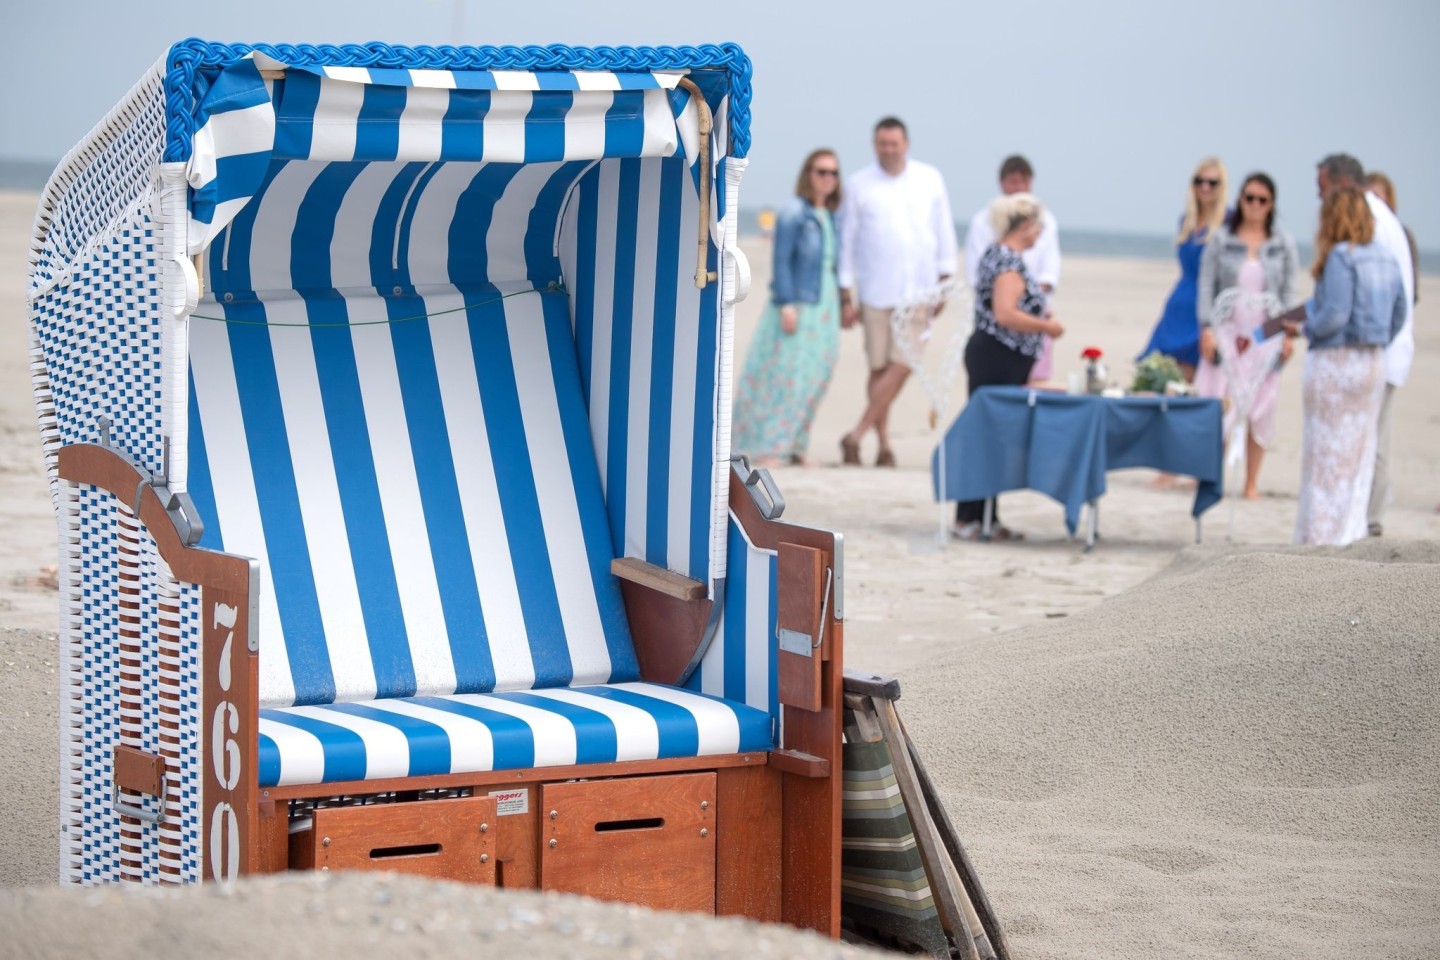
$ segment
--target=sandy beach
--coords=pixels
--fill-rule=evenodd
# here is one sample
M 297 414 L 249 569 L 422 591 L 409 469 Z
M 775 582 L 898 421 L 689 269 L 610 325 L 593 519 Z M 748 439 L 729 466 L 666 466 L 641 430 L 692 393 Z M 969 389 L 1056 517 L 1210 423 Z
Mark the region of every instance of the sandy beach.
M 1206 518 L 1204 544 L 1195 547 L 1189 492 L 1151 489 L 1151 472 L 1112 473 L 1103 506 L 1102 543 L 1089 555 L 1066 536 L 1060 505 L 1032 492 L 1006 495 L 1005 522 L 1028 533 L 1022 544 L 940 544 L 926 466 L 934 441 L 923 392 L 910 384 L 892 414 L 898 469 L 840 468 L 838 441 L 863 408 L 864 363 L 858 330 L 843 334 L 841 360 L 813 430 L 809 466 L 776 469 L 791 520 L 845 532 L 848 665 L 901 678 L 903 711 L 1008 930 L 1016 957 L 1440 956 L 1440 712 L 1435 709 L 1440 657 L 1440 278 L 1422 276 L 1415 370 L 1395 400 L 1394 501 L 1383 538 L 1342 550 L 1291 549 L 1299 477 L 1302 349 L 1284 373 L 1278 439 L 1263 468 L 1261 500 L 1218 505 Z M 0 956 L 155 956 L 157 929 L 175 952 L 233 956 L 265 950 L 313 957 L 380 948 L 416 957 L 514 954 L 593 956 L 858 956 L 845 947 L 786 931 L 616 907 L 388 879 L 291 877 L 245 886 L 228 897 L 208 888 L 157 895 L 44 890 L 56 883 L 56 594 L 41 583 L 57 542 L 29 393 L 23 284 L 34 195 L 0 193 L 0 596 L 0 919 Z M 1068 257 L 1054 307 L 1069 331 L 1056 350 L 1059 381 L 1087 345 L 1102 347 L 1122 386 L 1178 273 L 1174 262 Z M 762 312 L 770 269 L 767 242 L 746 241 L 755 281 L 738 317 L 737 365 Z M 931 349 L 936 363 L 962 318 L 958 305 L 945 312 Z M 221 944 L 209 933 L 217 917 L 234 915 L 249 937 Z M 963 404 L 963 370 L 952 391 L 946 423 Z M 85 922 L 65 923 L 79 905 Z

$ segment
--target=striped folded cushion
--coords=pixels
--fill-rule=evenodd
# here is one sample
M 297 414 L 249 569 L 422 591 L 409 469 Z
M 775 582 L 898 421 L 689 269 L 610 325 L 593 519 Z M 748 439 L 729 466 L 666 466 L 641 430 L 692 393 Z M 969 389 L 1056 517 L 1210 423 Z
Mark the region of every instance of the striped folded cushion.
M 636 682 L 523 692 L 396 698 L 353 703 L 262 709 L 260 717 L 260 786 L 300 785 L 624 761 L 724 755 L 772 748 L 772 720 L 767 713 L 739 703 L 663 685 Z

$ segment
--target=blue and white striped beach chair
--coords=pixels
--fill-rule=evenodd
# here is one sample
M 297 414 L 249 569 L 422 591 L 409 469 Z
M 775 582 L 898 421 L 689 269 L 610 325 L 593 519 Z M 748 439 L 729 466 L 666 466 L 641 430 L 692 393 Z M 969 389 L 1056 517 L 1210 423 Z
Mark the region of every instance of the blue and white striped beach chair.
M 839 920 L 841 573 L 839 536 L 778 523 L 778 494 L 729 456 L 732 313 L 749 280 L 736 239 L 736 205 L 749 142 L 750 63 L 738 48 L 234 47 L 190 40 L 176 45 L 62 164 L 44 193 L 33 238 L 30 292 L 34 386 L 60 533 L 62 613 L 61 876 L 66 882 L 180 882 L 300 868 L 381 867 L 793 922 L 835 935 Z

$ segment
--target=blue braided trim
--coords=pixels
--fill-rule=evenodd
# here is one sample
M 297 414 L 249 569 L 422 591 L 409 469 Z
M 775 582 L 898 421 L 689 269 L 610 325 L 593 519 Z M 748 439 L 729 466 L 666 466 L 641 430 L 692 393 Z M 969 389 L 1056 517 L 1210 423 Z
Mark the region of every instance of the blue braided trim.
M 737 44 L 650 47 L 488 46 L 394 46 L 378 42 L 337 45 L 313 45 L 221 44 L 191 38 L 171 46 L 165 85 L 167 128 L 164 161 L 181 163 L 189 158 L 195 129 L 195 83 L 197 70 L 230 66 L 252 52 L 260 52 L 288 65 L 451 70 L 587 70 L 623 72 L 688 69 L 723 69 L 729 71 L 730 156 L 742 158 L 749 154 L 752 62 Z

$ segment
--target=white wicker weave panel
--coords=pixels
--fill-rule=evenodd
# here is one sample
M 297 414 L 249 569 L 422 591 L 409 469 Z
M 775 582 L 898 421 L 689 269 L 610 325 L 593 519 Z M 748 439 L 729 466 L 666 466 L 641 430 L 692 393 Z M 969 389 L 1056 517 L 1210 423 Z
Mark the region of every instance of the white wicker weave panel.
M 78 772 L 78 791 L 69 791 L 61 817 L 68 829 L 71 859 L 67 879 L 86 884 L 120 881 L 123 877 L 120 823 L 111 806 L 112 751 L 120 736 L 121 680 L 118 594 L 120 567 L 117 527 L 118 503 L 109 493 L 87 486 L 79 490 L 80 624 L 71 648 L 77 674 L 78 720 L 70 731 L 71 739 L 62 745 Z
M 59 679 L 60 783 L 59 878 L 62 883 L 82 882 L 84 826 L 83 806 L 86 796 L 83 750 L 86 716 L 82 705 L 85 687 L 84 658 L 83 604 L 80 590 L 81 548 L 79 532 L 80 494 L 77 486 L 53 479 L 53 466 L 51 462 L 52 488 L 60 533 L 58 574 L 60 609 L 59 634 Z
M 98 416 L 111 419 L 111 443 L 153 472 L 161 469 L 161 373 L 162 337 L 161 278 L 154 224 L 143 209 L 59 284 L 31 303 L 31 316 L 34 335 L 48 375 L 48 402 L 54 408 L 53 443 L 62 445 L 99 440 Z M 42 432 L 45 428 L 45 410 L 41 410 Z
M 80 533 L 77 539 L 80 621 L 62 646 L 62 734 L 61 881 L 88 884 L 121 881 L 149 884 L 199 881 L 202 870 L 201 799 L 202 765 L 201 734 L 200 587 L 178 583 L 160 558 L 151 537 L 126 506 L 98 487 L 62 485 L 76 492 Z M 165 824 L 156 825 L 116 817 L 112 807 L 112 750 L 120 743 L 165 756 L 168 773 Z
M 92 246 L 113 234 L 154 193 L 156 172 L 162 157 L 166 127 L 162 64 L 157 64 L 63 161 L 51 179 L 43 195 L 32 240 L 30 290 L 32 295 L 64 274 L 69 266 L 88 257 Z

